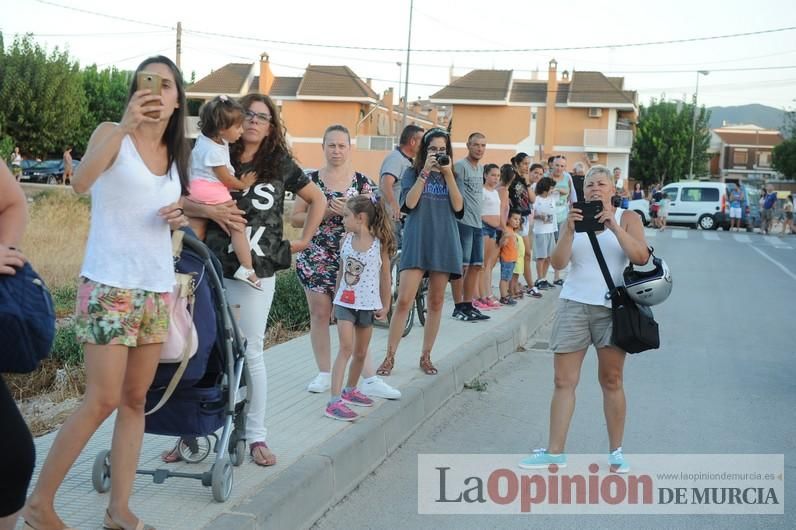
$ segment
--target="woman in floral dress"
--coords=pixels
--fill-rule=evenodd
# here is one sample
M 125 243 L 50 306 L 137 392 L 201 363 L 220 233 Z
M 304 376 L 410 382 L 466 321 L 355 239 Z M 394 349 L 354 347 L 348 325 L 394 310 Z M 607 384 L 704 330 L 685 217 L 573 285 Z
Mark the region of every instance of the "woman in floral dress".
M 329 327 L 332 313 L 340 256 L 340 243 L 344 234 L 342 213 L 346 202 L 350 197 L 362 194 L 371 194 L 377 186 L 366 176 L 350 168 L 350 134 L 343 125 L 332 125 L 326 129 L 323 138 L 323 148 L 326 161 L 325 167 L 311 173 L 310 177 L 323 191 L 327 200 L 327 208 L 322 222 L 308 248 L 298 255 L 296 263 L 297 276 L 304 288 L 310 312 L 310 337 L 319 373 L 307 387 L 308 391 L 316 393 L 326 392 L 330 389 L 331 352 Z M 396 399 L 400 397 L 400 393 L 385 383 L 375 374 L 369 353 L 363 371 L 362 391 L 369 396 Z M 297 197 L 291 221 L 294 227 L 303 227 L 307 211 L 307 204 Z

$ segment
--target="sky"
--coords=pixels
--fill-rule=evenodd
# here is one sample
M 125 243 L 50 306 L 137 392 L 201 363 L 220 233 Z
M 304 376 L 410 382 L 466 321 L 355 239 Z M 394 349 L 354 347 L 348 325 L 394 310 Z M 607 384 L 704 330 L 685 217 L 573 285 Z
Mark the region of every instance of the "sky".
M 625 76 L 625 88 L 638 91 L 640 104 L 653 98 L 679 99 L 693 97 L 699 69 L 710 73 L 699 77 L 699 103 L 710 107 L 758 103 L 779 108 L 796 109 L 796 3 L 791 0 L 726 1 L 721 2 L 624 0 L 603 1 L 561 0 L 545 3 L 522 0 L 415 0 L 412 13 L 409 71 L 409 101 L 430 96 L 449 82 L 451 71 L 458 77 L 475 68 L 513 69 L 515 78 L 530 79 L 536 68 L 545 79 L 549 60 L 556 58 L 559 71 L 594 70 L 613 76 Z M 177 21 L 182 23 L 182 67 L 185 77 L 198 79 L 229 62 L 256 62 L 263 51 L 268 53 L 276 76 L 300 76 L 308 64 L 347 65 L 363 79 L 372 78 L 372 86 L 380 92 L 405 80 L 410 9 L 410 0 L 339 0 L 335 2 L 300 0 L 238 0 L 230 3 L 201 0 L 111 2 L 94 0 L 0 0 L 0 27 L 8 47 L 16 34 L 33 33 L 36 41 L 51 50 L 56 46 L 67 51 L 82 64 L 134 69 L 143 58 L 158 53 L 174 58 Z M 646 46 L 624 45 L 749 33 L 767 32 L 755 35 Z M 562 48 L 602 47 L 569 51 Z M 456 53 L 449 50 L 487 50 Z

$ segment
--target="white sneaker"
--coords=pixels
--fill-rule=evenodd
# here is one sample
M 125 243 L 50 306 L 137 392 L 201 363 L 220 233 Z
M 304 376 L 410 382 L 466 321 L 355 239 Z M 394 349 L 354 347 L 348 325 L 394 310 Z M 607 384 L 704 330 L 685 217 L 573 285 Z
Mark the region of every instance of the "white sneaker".
M 331 382 L 331 373 L 319 373 L 309 384 L 307 387 L 307 391 L 314 393 L 321 393 L 329 391 Z
M 361 391 L 366 395 L 370 397 L 375 397 L 387 399 L 401 399 L 401 392 L 383 381 L 382 379 L 375 375 L 371 380 L 363 381 L 360 387 Z

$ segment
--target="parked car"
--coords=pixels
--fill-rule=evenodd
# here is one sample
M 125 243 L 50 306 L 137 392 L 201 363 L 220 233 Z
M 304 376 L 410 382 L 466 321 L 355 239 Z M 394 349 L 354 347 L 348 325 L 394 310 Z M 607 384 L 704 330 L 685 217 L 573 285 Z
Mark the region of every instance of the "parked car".
M 36 183 L 57 184 L 63 183 L 64 171 L 64 163 L 62 159 L 52 159 L 39 162 L 23 170 L 20 180 L 24 182 Z M 73 160 L 73 172 L 77 167 L 80 160 Z
M 640 216 L 644 226 L 647 226 L 649 223 L 651 218 L 650 207 L 650 202 L 646 199 L 638 199 L 636 200 L 630 200 L 628 204 L 628 209 L 636 212 Z
M 681 181 L 664 186 L 662 190 L 669 200 L 667 223 L 689 225 L 707 230 L 714 230 L 721 226 L 729 226 L 729 221 L 727 205 L 727 185 L 722 182 L 698 181 Z

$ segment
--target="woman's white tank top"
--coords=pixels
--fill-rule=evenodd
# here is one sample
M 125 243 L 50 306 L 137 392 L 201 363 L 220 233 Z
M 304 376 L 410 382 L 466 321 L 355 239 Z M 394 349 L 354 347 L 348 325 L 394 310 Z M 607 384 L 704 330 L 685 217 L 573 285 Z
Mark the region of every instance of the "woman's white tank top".
M 181 189 L 177 166 L 173 164 L 166 175 L 154 175 L 145 164 L 128 134 L 123 138 L 120 149 L 112 166 L 103 172 L 91 188 L 91 214 L 89 235 L 81 275 L 96 282 L 115 287 L 129 289 L 141 289 L 153 292 L 170 292 L 173 288 L 175 280 L 169 224 L 156 213 L 161 208 L 180 199 Z
M 485 216 L 492 215 L 500 215 L 500 197 L 497 189 L 491 190 L 484 188 L 482 190 L 482 208 L 481 215 Z
M 592 305 L 600 305 L 611 307 L 610 301 L 605 298 L 608 289 L 588 237 L 587 233 L 575 233 L 572 247 L 571 262 L 571 268 L 561 292 L 560 298 Z M 629 263 L 629 259 L 620 245 L 614 233 L 606 229 L 597 236 L 605 261 L 615 285 L 623 285 L 623 271 Z M 616 223 L 620 223 L 624 209 L 618 208 L 615 214 Z

